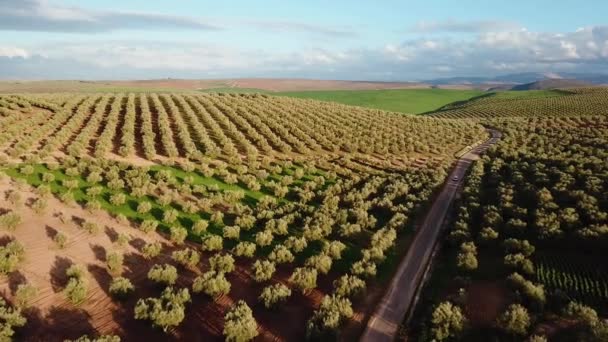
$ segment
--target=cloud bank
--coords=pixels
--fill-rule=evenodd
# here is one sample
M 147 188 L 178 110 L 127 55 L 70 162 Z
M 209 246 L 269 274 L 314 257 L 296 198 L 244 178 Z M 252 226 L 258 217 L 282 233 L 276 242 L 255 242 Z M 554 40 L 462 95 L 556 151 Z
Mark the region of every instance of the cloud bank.
M 322 40 L 314 40 L 305 48 L 294 48 L 290 51 L 259 48 L 243 48 L 229 43 L 213 43 L 203 39 L 188 42 L 127 40 L 96 40 L 90 43 L 66 41 L 22 46 L 14 44 L 0 47 L 0 79 L 52 79 L 125 79 L 171 77 L 194 78 L 257 77 L 292 77 L 328 79 L 415 80 L 456 76 L 485 76 L 533 71 L 542 72 L 581 72 L 608 73 L 608 26 L 591 26 L 568 32 L 536 32 L 525 29 L 514 23 L 497 21 L 461 21 L 450 19 L 445 21 L 422 22 L 403 34 L 403 39 L 388 38 L 374 47 L 342 48 Z M 18 1 L 0 0 L 0 30 L 19 30 L 75 32 L 82 33 L 134 28 L 160 27 L 182 29 L 213 30 L 219 27 L 195 18 L 179 17 L 145 13 L 103 12 L 55 5 L 45 0 L 26 0 Z M 241 25 L 271 32 L 306 32 L 338 40 L 357 38 L 357 32 L 347 27 L 335 28 L 311 24 L 285 21 L 241 21 Z
M 46 0 L 0 0 L 0 30 L 27 31 L 79 33 L 103 32 L 121 29 L 141 29 L 152 28 L 210 30 L 219 29 L 219 27 L 196 18 L 139 12 L 105 11 L 98 11 L 90 10 L 79 7 L 70 7 L 56 5 Z

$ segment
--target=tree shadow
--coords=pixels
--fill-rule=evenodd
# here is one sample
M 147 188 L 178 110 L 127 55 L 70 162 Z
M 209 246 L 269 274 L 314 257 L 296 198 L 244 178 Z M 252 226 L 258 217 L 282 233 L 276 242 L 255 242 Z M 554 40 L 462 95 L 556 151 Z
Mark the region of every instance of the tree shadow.
M 141 251 L 146 244 L 146 241 L 140 238 L 132 238 L 129 242 L 129 243 L 131 246 L 139 251 Z
M 145 259 L 142 255 L 135 253 L 128 253 L 124 255 L 124 264 L 123 262 L 124 267 L 123 276 L 132 279 L 136 279 L 139 273 L 143 272 L 147 272 L 148 266 L 150 261 Z
M 47 236 L 51 239 L 54 239 L 57 235 L 60 232 L 54 228 L 48 225 L 45 225 L 45 228 Z
M 14 241 L 13 237 L 12 237 L 8 235 L 4 235 L 0 237 L 0 246 L 4 247 L 5 246 L 9 243 L 13 241 Z
M 53 306 L 50 310 L 48 314 L 42 319 L 39 333 L 44 335 L 41 340 L 51 340 L 55 337 L 59 337 L 62 339 L 77 339 L 81 336 L 86 335 L 97 335 L 97 331 L 90 322 L 91 318 L 87 312 L 81 309 L 77 309 Z
M 28 208 L 32 208 L 36 200 L 35 198 L 30 197 L 26 199 L 24 203 Z
M 19 285 L 28 283 L 27 282 L 27 280 L 23 274 L 19 271 L 11 272 L 8 276 L 8 284 L 12 295 L 14 296 L 16 292 Z
M 78 226 L 82 228 L 84 224 L 86 221 L 85 219 L 74 215 L 72 215 L 72 221 Z
M 118 233 L 113 227 L 105 226 L 105 233 L 108 237 L 112 243 L 116 242 L 118 238 Z
M 94 244 L 90 244 L 90 247 L 94 254 L 97 260 L 105 262 L 106 261 L 107 253 L 105 247 L 102 246 L 98 244 L 92 245 Z
M 55 292 L 59 292 L 64 288 L 67 283 L 68 278 L 66 274 L 67 269 L 74 264 L 73 261 L 65 257 L 56 256 L 53 264 L 49 273 L 52 287 Z
M 112 276 L 108 273 L 106 268 L 99 266 L 100 265 L 88 264 L 87 269 L 93 277 L 103 291 L 108 295 L 110 295 L 109 290 L 110 285 L 112 280 Z
M 11 210 L 6 208 L 0 208 L 0 215 L 3 215 L 8 213 L 12 211 Z

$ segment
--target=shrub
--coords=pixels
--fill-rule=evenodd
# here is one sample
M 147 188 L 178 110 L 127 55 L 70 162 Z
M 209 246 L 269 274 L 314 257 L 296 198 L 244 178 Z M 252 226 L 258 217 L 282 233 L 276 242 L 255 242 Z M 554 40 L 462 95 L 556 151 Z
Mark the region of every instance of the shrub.
M 288 299 L 291 295 L 291 290 L 286 286 L 282 284 L 278 283 L 278 284 L 271 285 L 264 288 L 260 296 L 259 295 L 259 300 L 264 303 L 265 308 L 270 308 L 277 304 L 277 303 L 282 302 Z
M 273 240 L 273 236 L 271 232 L 267 230 L 263 230 L 265 231 L 258 232 L 255 236 L 255 240 L 257 245 L 261 247 L 263 247 L 267 246 L 271 244 Z
M 376 264 L 370 261 L 366 260 L 360 260 L 352 264 L 351 268 L 351 272 L 355 275 L 356 275 L 369 278 L 375 276 L 377 272 Z
M 341 277 L 333 282 L 334 289 L 334 293 L 339 296 L 346 297 L 350 297 L 355 296 L 364 292 L 366 287 L 366 283 L 361 279 L 355 276 L 346 274 Z
M 194 269 L 200 260 L 200 253 L 192 249 L 188 248 L 183 250 L 175 251 L 172 254 L 172 258 L 181 265 L 187 268 Z
M 215 235 L 211 235 L 204 238 L 203 237 L 202 246 L 202 250 L 207 251 L 217 251 L 222 249 L 223 247 L 223 241 L 222 237 Z
M 229 273 L 234 271 L 235 267 L 234 262 L 234 258 L 228 254 L 224 255 L 220 254 L 217 254 L 209 258 L 210 269 L 217 272 L 225 273 Z
M 284 245 L 292 251 L 296 253 L 302 252 L 307 246 L 307 241 L 305 237 L 299 237 L 291 236 L 285 240 Z
M 49 172 L 46 172 L 42 174 L 42 181 L 45 183 L 51 183 L 55 181 L 55 179 L 56 179 L 54 174 Z
M 152 204 L 149 202 L 145 201 L 138 204 L 137 208 L 137 212 L 141 214 L 145 214 L 149 212 L 152 208 Z
M 22 308 L 28 307 L 30 302 L 39 294 L 37 288 L 32 285 L 28 284 L 19 284 L 16 290 L 15 295 L 15 303 L 17 307 Z
M 84 229 L 90 234 L 95 235 L 99 233 L 101 229 L 100 228 L 96 223 L 92 222 L 88 221 L 90 222 L 85 222 L 83 225 L 83 229 Z
M 109 253 L 106 257 L 106 264 L 108 271 L 108 273 L 112 275 L 113 276 L 117 276 L 123 273 L 123 266 L 124 258 L 122 254 L 115 252 L 112 253 Z
M 148 279 L 149 279 L 158 283 L 169 285 L 173 285 L 178 277 L 177 269 L 173 266 L 168 264 L 160 265 L 157 264 L 152 266 L 148 273 Z
M 86 202 L 85 205 L 86 210 L 87 210 L 92 213 L 101 209 L 101 204 L 99 201 L 95 200 L 90 200 Z
M 503 329 L 508 333 L 514 335 L 524 335 L 526 334 L 531 323 L 529 314 L 526 308 L 521 305 L 517 304 L 511 304 L 507 309 L 497 320 L 497 325 Z
M 87 196 L 94 197 L 101 195 L 103 191 L 103 188 L 100 186 L 95 186 L 88 188 L 86 191 Z
M 239 238 L 240 232 L 240 228 L 237 226 L 225 226 L 223 229 L 223 238 L 226 239 L 231 239 L 238 240 Z
M 119 336 L 109 335 L 102 335 L 95 338 L 89 337 L 88 335 L 84 335 L 75 340 L 64 340 L 64 342 L 120 342 L 121 340 Z
M 466 319 L 459 307 L 454 305 L 450 302 L 442 302 L 437 306 L 433 312 L 431 321 L 432 325 L 431 331 L 435 340 L 442 341 L 451 338 L 457 338 L 464 329 L 466 323 Z
M 61 193 L 59 197 L 62 202 L 69 206 L 71 206 L 75 204 L 75 201 L 73 193 L 70 191 L 65 192 Z
M 32 209 L 38 214 L 43 214 L 46 210 L 48 206 L 48 202 L 44 199 L 40 198 L 35 201 L 34 202 L 32 205 Z
M 328 243 L 325 243 L 323 249 L 323 253 L 329 256 L 334 260 L 340 260 L 342 256 L 342 253 L 346 247 L 347 246 L 343 243 L 339 241 L 332 241 Z
M 167 209 L 163 214 L 163 222 L 169 224 L 170 224 L 174 223 L 177 219 L 179 214 L 177 210 L 173 209 Z
M 79 305 L 83 303 L 87 296 L 87 290 L 86 279 L 82 278 L 71 277 L 63 291 L 63 292 L 66 297 L 71 303 L 75 305 Z
M 0 215 L 0 227 L 2 227 L 10 231 L 13 231 L 22 223 L 21 216 L 14 212 L 10 212 L 2 215 Z
M 110 197 L 110 203 L 115 206 L 120 206 L 126 203 L 126 195 L 122 193 L 118 193 L 116 194 L 115 194 Z
M 135 319 L 143 319 L 150 320 L 154 326 L 161 327 L 166 332 L 170 327 L 179 325 L 185 317 L 185 303 L 189 302 L 191 299 L 188 289 L 185 288 L 180 290 L 174 291 L 172 287 L 167 287 L 163 292 L 159 298 L 147 298 L 138 300 L 135 306 L 134 311 Z
M 202 233 L 206 232 L 209 224 L 208 221 L 202 220 L 198 220 L 193 224 L 192 231 L 195 235 L 199 235 L 199 237 Z
M 34 167 L 31 165 L 26 165 L 22 167 L 21 167 L 19 171 L 22 174 L 28 176 L 33 174 L 34 172 Z
M 141 229 L 144 233 L 148 234 L 156 230 L 158 226 L 158 221 L 154 220 L 143 220 L 139 227 L 140 231 Z
M 252 266 L 253 276 L 256 282 L 261 282 L 266 281 L 272 278 L 272 276 L 276 270 L 276 266 L 273 262 L 266 260 L 256 260 Z
M 188 234 L 187 230 L 184 228 L 180 226 L 172 226 L 170 229 L 170 240 L 174 243 L 179 245 L 183 244 Z
M 272 252 L 270 254 L 268 258 L 272 261 L 278 264 L 285 263 L 289 263 L 293 262 L 295 258 L 289 249 L 282 245 L 276 245 Z
M 244 301 L 239 300 L 234 307 L 231 308 L 225 315 L 224 335 L 227 342 L 234 342 L 249 341 L 258 336 L 257 323 L 254 318 L 251 310 Z
M 223 212 L 219 211 L 214 211 L 211 216 L 210 221 L 218 225 L 222 225 L 224 216 Z
M 316 287 L 317 279 L 317 270 L 313 268 L 304 267 L 300 267 L 295 269 L 289 279 L 294 285 L 297 288 L 303 293 L 307 293 L 308 292 Z
M 22 202 L 22 197 L 20 193 L 16 191 L 12 191 L 8 194 L 7 198 L 10 203 L 14 206 L 17 207 L 21 206 Z
M 109 288 L 109 292 L 113 295 L 117 297 L 121 297 L 121 298 L 125 297 L 134 291 L 134 286 L 128 278 L 122 277 L 117 277 L 112 280 Z
M 131 238 L 128 234 L 124 233 L 119 233 L 115 241 L 114 241 L 118 246 L 123 247 L 127 245 L 131 240 Z
M 160 242 L 152 242 L 154 243 L 149 243 L 145 245 L 142 249 L 143 257 L 149 260 L 159 255 L 162 250 L 162 246 Z
M 53 240 L 59 249 L 63 249 L 66 246 L 68 239 L 66 235 L 60 232 L 59 232 L 54 236 Z
M 306 266 L 313 268 L 324 274 L 327 274 L 331 269 L 333 261 L 332 260 L 328 255 L 322 254 L 318 254 L 320 255 L 314 255 L 307 259 L 306 262 Z
M 339 327 L 345 319 L 352 317 L 353 313 L 352 306 L 350 300 L 335 295 L 329 296 L 326 295 L 320 305 L 319 309 L 314 312 L 313 315 L 307 323 L 306 330 L 307 338 L 312 339 L 319 339 L 324 340 L 328 338 L 327 335 L 334 335 Z
M 194 280 L 192 289 L 194 293 L 198 293 L 203 292 L 208 295 L 214 298 L 223 295 L 228 294 L 231 288 L 230 282 L 226 279 L 224 273 L 212 271 L 208 271 Z
M 242 241 L 237 244 L 233 250 L 233 253 L 237 256 L 251 258 L 255 255 L 256 247 L 254 243 L 246 241 Z
M 2 298 L 0 298 L 0 308 L 2 323 L 2 328 L 0 331 L 0 340 L 7 341 L 11 341 L 15 331 L 14 330 L 15 327 L 23 327 L 26 323 L 26 318 L 22 314 L 20 309 L 14 309 L 7 305 L 6 301 Z
M 0 246 L 0 274 L 7 274 L 15 271 L 20 263 L 24 259 L 25 255 L 25 249 L 18 241 L 12 241 L 4 246 Z

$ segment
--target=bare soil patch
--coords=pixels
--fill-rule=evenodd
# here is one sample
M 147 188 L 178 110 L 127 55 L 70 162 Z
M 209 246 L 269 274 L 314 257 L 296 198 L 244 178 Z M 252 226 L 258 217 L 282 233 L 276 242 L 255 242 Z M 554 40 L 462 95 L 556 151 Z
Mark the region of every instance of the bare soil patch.
M 223 318 L 228 309 L 238 300 L 245 300 L 252 309 L 259 326 L 259 341 L 300 341 L 305 339 L 305 323 L 319 305 L 324 295 L 331 292 L 335 274 L 319 275 L 318 288 L 304 295 L 295 290 L 287 302 L 273 310 L 268 310 L 259 303 L 257 298 L 265 286 L 278 282 L 287 283 L 293 269 L 291 265 L 279 265 L 271 281 L 259 284 L 253 280 L 251 270 L 252 259 L 237 258 L 236 270 L 227 276 L 232 286 L 229 295 L 213 300 L 203 294 L 192 294 L 192 302 L 187 305 L 186 318 L 178 328 L 165 335 L 161 330 L 152 328 L 148 321 L 138 321 L 133 318 L 133 308 L 139 298 L 158 296 L 163 289 L 147 279 L 147 272 L 152 265 L 158 263 L 170 263 L 178 267 L 180 276 L 176 286 L 190 288 L 193 280 L 196 276 L 208 270 L 208 259 L 212 254 L 203 252 L 201 264 L 194 270 L 187 270 L 173 263 L 170 257 L 172 251 L 182 247 L 175 247 L 159 234 L 147 235 L 128 225 L 120 224 L 106 212 L 91 213 L 78 206 L 69 207 L 55 198 L 49 198 L 47 213 L 36 214 L 26 203 L 13 210 L 22 217 L 22 223 L 14 232 L 0 231 L 0 239 L 18 241 L 25 247 L 26 257 L 18 271 L 0 279 L 0 294 L 12 302 L 17 286 L 22 283 L 30 283 L 38 289 L 38 294 L 25 312 L 28 322 L 19 332 L 17 339 L 31 341 L 60 341 L 77 338 L 83 335 L 116 334 L 126 341 L 223 341 Z M 136 289 L 135 293 L 125 301 L 116 301 L 108 292 L 111 277 L 106 268 L 105 261 L 106 255 L 115 251 L 121 252 L 125 257 L 123 275 L 132 281 Z M 68 281 L 64 272 L 73 264 L 78 264 L 87 271 L 88 293 L 84 304 L 75 306 L 68 302 L 62 291 Z M 355 314 L 353 322 L 359 329 L 376 300 L 365 297 L 354 301 Z M 160 241 L 164 246 L 162 255 L 151 261 L 145 260 L 140 253 L 142 246 L 151 241 Z M 38 197 L 30 188 L 17 189 L 15 183 L 6 178 L 0 181 L 0 194 L 13 190 L 19 191 L 26 202 Z M 88 221 L 96 222 L 103 231 L 93 236 L 81 228 L 82 224 Z M 59 249 L 52 239 L 60 232 L 66 235 L 70 241 L 64 249 Z M 120 233 L 128 234 L 132 239 L 127 246 L 121 247 L 114 243 Z M 14 209 L 5 196 L 0 196 L 0 208 L 7 212 Z M 63 224 L 58 213 L 71 219 Z M 194 244 L 188 244 L 193 248 L 199 248 Z
M 495 282 L 476 282 L 468 286 L 467 291 L 467 298 L 465 308 L 467 317 L 474 326 L 491 326 L 506 307 L 508 304 L 508 292 L 503 284 Z

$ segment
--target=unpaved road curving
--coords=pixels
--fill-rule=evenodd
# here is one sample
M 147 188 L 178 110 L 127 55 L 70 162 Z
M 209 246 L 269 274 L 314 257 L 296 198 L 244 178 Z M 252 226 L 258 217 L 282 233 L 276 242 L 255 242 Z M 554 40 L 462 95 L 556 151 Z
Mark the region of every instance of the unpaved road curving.
M 405 257 L 401 262 L 384 296 L 378 305 L 374 313 L 370 318 L 360 341 L 365 342 L 394 341 L 398 328 L 411 305 L 417 290 L 422 280 L 424 272 L 431 258 L 433 248 L 438 238 L 442 224 L 448 212 L 449 208 L 470 165 L 493 144 L 497 142 L 502 135 L 499 131 L 488 129 L 491 135 L 490 139 L 468 152 L 459 159 L 451 173 L 450 173 L 444 186 L 432 205 L 417 233 Z

